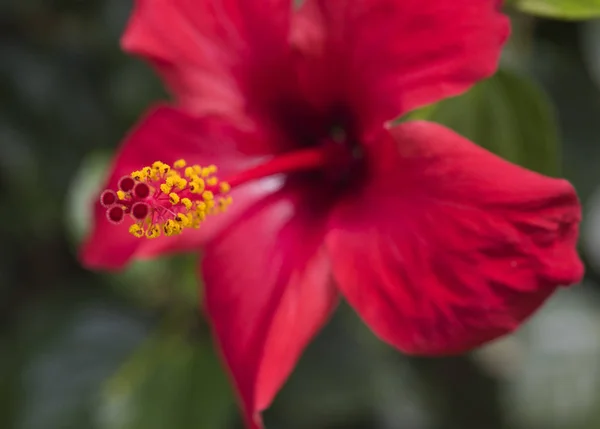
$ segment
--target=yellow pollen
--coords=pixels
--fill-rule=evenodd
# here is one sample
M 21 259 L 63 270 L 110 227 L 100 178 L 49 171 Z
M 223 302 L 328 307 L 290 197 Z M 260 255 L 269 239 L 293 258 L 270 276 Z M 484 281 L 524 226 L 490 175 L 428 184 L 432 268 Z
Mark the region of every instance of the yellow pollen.
M 207 202 L 210 201 L 214 199 L 214 195 L 213 192 L 209 191 L 205 191 L 202 193 L 202 197 L 206 203 Z
M 179 190 L 183 190 L 187 185 L 188 184 L 187 180 L 183 179 L 184 178 L 179 178 L 179 179 L 176 184 L 176 185 Z
M 185 177 L 192 178 L 196 175 L 196 173 L 193 167 L 194 166 L 186 167 L 184 173 Z
M 163 224 L 163 231 L 166 236 L 171 236 L 178 233 L 180 230 L 179 226 L 174 220 L 170 219 Z
M 171 175 L 165 179 L 165 184 L 171 188 L 175 186 L 178 181 L 179 177 L 177 174 L 172 174 L 174 175 Z
M 204 192 L 205 188 L 205 183 L 203 179 L 199 178 L 197 178 L 197 180 L 192 181 L 189 185 L 190 192 L 194 194 L 201 194 Z
M 130 176 L 135 180 L 138 181 L 142 181 L 146 176 L 144 172 L 140 170 L 132 172 Z
M 140 238 L 144 236 L 144 231 L 142 227 L 138 224 L 134 224 L 130 226 L 129 231 L 131 234 L 138 238 Z
M 191 210 L 191 209 L 193 205 L 192 201 L 188 198 L 182 198 L 181 201 L 181 203 L 185 206 L 186 210 Z
M 150 239 L 159 237 L 161 234 L 161 229 L 159 225 L 155 224 L 154 224 L 147 229 L 146 233 L 146 237 Z
M 221 193 L 225 194 L 229 192 L 231 188 L 231 187 L 228 182 L 221 182 L 219 185 L 219 189 Z
M 180 202 L 180 198 L 178 194 L 174 192 L 171 192 L 169 195 L 169 200 L 173 206 Z
M 179 213 L 176 217 L 176 219 L 179 224 L 184 227 L 188 226 L 189 222 L 188 216 L 182 213 Z
M 128 228 L 131 235 L 138 238 L 154 239 L 160 237 L 177 235 L 190 228 L 199 228 L 208 217 L 225 211 L 232 202 L 231 196 L 227 195 L 231 188 L 230 183 L 222 182 L 216 177 L 217 167 L 213 165 L 202 167 L 198 165 L 188 165 L 184 159 L 179 159 L 171 165 L 158 161 L 131 172 L 130 177 L 137 183 L 146 183 L 149 189 L 149 194 L 143 198 L 136 196 L 137 190 L 133 191 L 134 186 L 130 191 L 114 190 L 126 214 L 131 216 L 135 220 Z

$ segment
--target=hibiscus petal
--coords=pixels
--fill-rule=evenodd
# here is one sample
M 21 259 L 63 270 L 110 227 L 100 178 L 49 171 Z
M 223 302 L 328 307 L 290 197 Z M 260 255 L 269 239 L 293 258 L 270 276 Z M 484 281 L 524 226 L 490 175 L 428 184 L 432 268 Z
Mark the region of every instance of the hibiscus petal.
M 336 279 L 343 294 L 378 336 L 405 352 L 421 354 L 441 354 L 461 352 L 514 330 L 560 285 L 573 284 L 581 279 L 583 268 L 576 252 L 580 205 L 574 190 L 568 182 L 543 176 L 506 162 L 440 125 L 424 122 L 409 122 L 395 128 L 372 147 L 370 179 L 365 187 L 339 205 L 332 214 L 330 228 L 326 241 Z
M 509 20 L 499 12 L 501 2 L 497 0 L 363 0 L 347 1 L 325 0 L 307 0 L 294 18 L 292 26 L 292 42 L 303 55 L 299 68 L 302 79 L 308 86 L 305 92 L 316 97 L 324 93 L 340 96 L 355 109 L 364 129 L 380 126 L 384 122 L 417 108 L 463 92 L 479 80 L 490 76 L 496 70 L 501 48 L 509 33 Z
M 183 107 L 196 113 L 220 113 L 241 120 L 245 117 L 246 92 L 250 86 L 261 86 L 267 88 L 273 84 L 277 75 L 276 64 L 280 63 L 288 48 L 287 37 L 291 12 L 290 0 L 136 0 L 134 10 L 122 40 L 122 45 L 125 50 L 149 59 L 163 76 Z
M 244 139 L 251 140 L 250 136 L 245 135 L 225 124 L 219 119 L 208 117 L 198 119 L 171 107 L 159 106 L 148 113 L 126 140 L 115 159 L 108 178 L 102 189 L 117 189 L 117 184 L 120 178 L 156 161 L 171 163 L 183 157 L 190 164 L 197 163 L 202 165 L 213 164 L 218 165 L 220 177 L 224 177 L 260 161 L 255 158 L 243 157 L 235 150 L 237 142 Z M 109 223 L 105 215 L 106 209 L 99 204 L 99 194 L 91 196 L 95 201 L 93 230 L 81 249 L 81 258 L 83 263 L 90 268 L 119 269 L 134 257 L 139 258 L 149 258 L 168 252 L 196 250 L 204 242 L 228 225 L 231 217 L 271 190 L 262 183 L 254 183 L 232 191 L 233 203 L 228 212 L 210 218 L 198 229 L 185 230 L 181 235 L 169 237 L 163 236 L 155 239 L 137 238 L 128 233 L 128 228 L 134 222 L 128 218 L 120 226 Z
M 260 428 L 262 424 L 259 412 L 267 407 L 292 370 L 305 346 L 325 322 L 337 301 L 335 288 L 331 284 L 329 264 L 322 245 L 323 224 L 308 216 L 296 196 L 284 188 L 285 193 L 276 193 L 261 202 L 241 219 L 237 221 L 219 238 L 212 241 L 206 249 L 203 267 L 205 282 L 205 305 L 224 358 L 237 388 L 243 407 L 248 428 Z

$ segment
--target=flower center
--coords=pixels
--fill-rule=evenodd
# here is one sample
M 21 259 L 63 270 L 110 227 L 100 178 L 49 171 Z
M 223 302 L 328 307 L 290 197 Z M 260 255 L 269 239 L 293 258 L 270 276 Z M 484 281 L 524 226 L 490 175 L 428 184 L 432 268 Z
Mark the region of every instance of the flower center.
M 107 189 L 101 194 L 100 201 L 105 208 L 108 221 L 116 224 L 121 223 L 128 214 L 134 221 L 128 232 L 137 237 L 157 238 L 162 234 L 169 236 L 180 234 L 184 228 L 198 228 L 207 216 L 225 211 L 232 201 L 231 197 L 227 195 L 231 185 L 216 178 L 217 167 L 213 165 L 202 167 L 198 165 L 187 166 L 185 160 L 180 160 L 171 165 L 158 161 L 120 179 L 117 191 Z
M 129 232 L 136 237 L 156 238 L 162 235 L 169 236 L 178 235 L 186 228 L 198 228 L 207 217 L 224 212 L 233 201 L 228 194 L 231 189 L 251 181 L 278 174 L 321 169 L 326 166 L 334 167 L 344 162 L 346 154 L 336 144 L 326 144 L 319 147 L 300 150 L 275 157 L 264 163 L 234 175 L 224 182 L 216 176 L 217 166 L 188 165 L 182 158 L 171 165 L 157 161 L 120 179 L 117 192 L 109 188 L 100 195 L 100 202 L 106 209 L 106 217 L 111 223 L 120 224 L 128 215 L 134 222 L 129 228 Z

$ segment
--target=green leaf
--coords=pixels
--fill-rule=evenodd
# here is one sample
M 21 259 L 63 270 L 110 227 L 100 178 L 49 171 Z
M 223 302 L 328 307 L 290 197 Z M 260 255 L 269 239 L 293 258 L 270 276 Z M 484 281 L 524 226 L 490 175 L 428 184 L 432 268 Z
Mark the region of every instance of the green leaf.
M 110 154 L 103 152 L 95 152 L 88 155 L 82 162 L 70 185 L 66 198 L 65 217 L 66 228 L 74 243 L 80 243 L 89 231 L 91 224 L 93 209 L 93 205 L 98 198 L 110 161 Z
M 438 103 L 434 108 L 428 107 L 411 113 L 406 119 L 425 119 L 443 124 L 487 149 L 512 162 L 547 175 L 556 176 L 559 172 L 559 156 L 556 120 L 553 110 L 544 92 L 527 79 L 506 70 L 501 70 L 495 76 L 478 84 L 467 93 Z
M 507 3 L 525 13 L 551 18 L 570 20 L 579 20 L 600 17 L 600 0 L 514 0 Z
M 209 341 L 200 341 L 177 334 L 160 333 L 138 350 L 132 357 L 109 382 L 104 390 L 102 405 L 103 427 L 107 429 L 162 429 L 166 428 L 189 429 L 222 429 L 229 423 L 233 402 L 230 388 L 218 359 Z
M 13 389 L 9 404 L 12 408 L 14 424 L 2 427 L 18 429 L 97 429 L 95 417 L 97 393 L 105 380 L 119 368 L 121 364 L 147 335 L 146 323 L 142 318 L 113 300 L 95 294 L 78 283 L 73 283 L 79 290 L 71 289 L 29 304 L 15 329 L 13 342 L 0 342 L 0 348 L 10 351 L 2 363 L 14 363 L 0 373 L 3 379 L 10 376 L 17 385 Z M 3 372 L 13 370 L 14 374 Z

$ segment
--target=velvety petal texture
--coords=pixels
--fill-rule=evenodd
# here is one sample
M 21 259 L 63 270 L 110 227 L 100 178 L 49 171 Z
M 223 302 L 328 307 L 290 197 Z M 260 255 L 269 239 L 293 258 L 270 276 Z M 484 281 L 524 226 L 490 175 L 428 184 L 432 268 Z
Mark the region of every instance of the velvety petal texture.
M 247 107 L 257 101 L 247 93 L 260 88 L 264 91 L 271 91 L 273 84 L 282 73 L 280 69 L 288 56 L 289 46 L 287 39 L 292 6 L 290 0 L 136 0 L 133 12 L 121 42 L 125 50 L 139 55 L 151 61 L 161 74 L 177 97 L 178 103 L 190 112 L 199 113 L 223 114 L 244 123 Z
M 299 72 L 306 87 L 305 93 L 336 98 L 351 105 L 365 130 L 417 108 L 463 92 L 479 80 L 493 74 L 496 70 L 502 46 L 508 37 L 510 29 L 508 18 L 500 12 L 500 2 L 496 0 L 362 0 L 346 1 L 324 0 L 306 0 L 293 19 L 291 41 L 299 53 Z
M 206 116 L 200 119 L 169 106 L 158 106 L 148 113 L 126 139 L 113 162 L 110 173 L 102 189 L 117 189 L 118 179 L 156 161 L 171 163 L 183 157 L 189 164 L 197 163 L 203 165 L 214 164 L 219 167 L 220 174 L 224 177 L 261 161 L 261 159 L 241 156 L 235 147 L 238 140 L 252 141 L 252 137 L 235 129 L 230 123 L 224 123 L 221 119 Z M 166 253 L 197 250 L 204 242 L 227 226 L 231 218 L 274 188 L 273 184 L 253 183 L 231 193 L 235 203 L 227 213 L 209 218 L 199 229 L 186 230 L 184 234 L 170 237 L 163 236 L 152 240 L 132 236 L 127 230 L 133 221 L 127 217 L 121 225 L 114 225 L 107 220 L 105 214 L 106 209 L 101 206 L 96 195 L 94 195 L 94 222 L 92 231 L 81 250 L 80 258 L 87 267 L 97 269 L 119 269 L 133 258 L 146 259 Z
M 548 178 L 506 162 L 442 126 L 425 122 L 409 122 L 392 129 L 372 146 L 370 179 L 358 194 L 345 199 L 333 212 L 326 242 L 339 288 L 363 319 L 381 338 L 408 353 L 427 354 L 444 354 L 462 352 L 514 330 L 560 285 L 573 284 L 581 279 L 583 268 L 576 252 L 576 243 L 581 212 L 579 201 L 571 185 L 563 180 Z
M 336 302 L 336 292 L 331 282 L 331 270 L 323 248 L 324 218 L 313 217 L 293 192 L 287 190 L 283 193 L 275 193 L 237 219 L 225 233 L 207 246 L 202 266 L 205 280 L 205 305 L 219 345 L 242 402 L 249 428 L 262 428 L 259 412 L 267 407 L 292 370 L 305 346 L 327 319 Z

